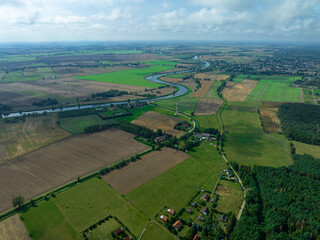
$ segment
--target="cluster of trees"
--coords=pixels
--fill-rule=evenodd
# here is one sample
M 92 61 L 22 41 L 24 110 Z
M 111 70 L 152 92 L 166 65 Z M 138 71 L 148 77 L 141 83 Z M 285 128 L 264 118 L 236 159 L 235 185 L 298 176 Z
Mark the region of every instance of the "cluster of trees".
M 145 127 L 134 124 L 124 121 L 120 123 L 118 127 L 122 130 L 129 132 L 138 136 L 139 137 L 150 138 L 154 138 L 158 136 L 158 134 L 154 132 L 150 129 Z
M 285 135 L 289 138 L 302 142 L 316 145 L 320 145 L 320 106 L 313 105 L 309 104 L 295 103 L 287 103 L 281 105 L 279 109 L 278 116 L 281 122 L 281 126 Z
M 74 110 L 68 111 L 58 112 L 58 118 L 65 118 L 79 116 L 89 115 L 96 114 L 98 111 L 96 109 L 92 108 L 87 108 L 89 109 L 84 109 Z
M 1 104 L 0 102 L 0 115 L 5 112 L 11 111 L 12 108 L 10 108 L 12 107 L 6 104 Z
M 242 216 L 232 234 L 233 239 L 289 239 L 312 239 L 316 240 L 320 239 L 320 211 L 319 207 L 320 199 L 320 186 L 319 177 L 320 175 L 319 160 L 307 155 L 293 155 L 294 165 L 287 167 L 276 168 L 268 167 L 254 167 L 254 169 L 248 168 L 244 174 L 242 166 L 240 169 L 240 173 L 247 188 L 246 206 Z
M 106 98 L 119 96 L 123 95 L 127 95 L 129 93 L 126 91 L 120 91 L 115 89 L 111 89 L 109 90 L 104 92 L 98 93 L 93 93 L 91 94 L 91 98 Z
M 40 107 L 42 106 L 57 105 L 58 103 L 58 101 L 56 99 L 52 98 L 49 98 L 42 100 L 39 102 L 33 102 L 33 104 L 31 105 Z
M 227 82 L 224 80 L 224 82 L 223 80 L 221 84 L 217 89 L 217 93 L 219 97 L 222 97 L 222 91 L 225 87 Z
M 116 126 L 116 124 L 110 123 L 108 124 L 98 124 L 86 127 L 84 130 L 85 133 L 90 133 L 99 132 L 105 130 L 114 126 Z

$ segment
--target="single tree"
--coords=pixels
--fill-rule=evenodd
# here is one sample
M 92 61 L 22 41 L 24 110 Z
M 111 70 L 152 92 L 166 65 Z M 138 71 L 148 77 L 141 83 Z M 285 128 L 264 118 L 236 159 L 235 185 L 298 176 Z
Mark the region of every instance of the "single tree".
M 17 206 L 21 207 L 23 204 L 25 200 L 23 196 L 18 196 L 14 198 L 13 198 L 12 202 L 14 207 L 18 207 Z

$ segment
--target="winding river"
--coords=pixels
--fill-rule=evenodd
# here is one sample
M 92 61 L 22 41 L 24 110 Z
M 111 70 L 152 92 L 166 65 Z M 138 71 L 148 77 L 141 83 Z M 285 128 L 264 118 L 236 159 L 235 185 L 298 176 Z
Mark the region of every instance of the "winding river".
M 127 104 L 129 102 L 127 101 L 122 101 L 120 102 L 113 102 L 97 104 L 90 104 L 78 106 L 73 106 L 53 109 L 52 108 L 40 110 L 27 111 L 17 112 L 11 113 L 7 115 L 2 115 L 3 118 L 14 117 L 35 113 L 41 114 L 45 112 L 51 113 L 56 112 L 74 110 L 92 108 L 102 107 L 109 106 L 112 104 L 115 105 Z M 139 102 L 144 102 L 164 99 L 168 99 L 180 96 L 188 92 L 188 88 L 182 85 L 163 81 L 159 79 L 161 77 L 174 74 L 181 73 L 189 72 L 191 70 L 183 70 L 185 71 L 181 71 L 159 74 L 146 77 L 146 80 L 161 84 L 163 84 L 173 86 L 178 88 L 178 91 L 174 93 L 169 95 L 152 98 L 139 100 Z M 210 63 L 206 61 L 201 60 L 199 60 L 205 64 L 203 65 L 202 69 L 206 68 L 210 66 Z M 134 101 L 136 100 L 131 100 Z

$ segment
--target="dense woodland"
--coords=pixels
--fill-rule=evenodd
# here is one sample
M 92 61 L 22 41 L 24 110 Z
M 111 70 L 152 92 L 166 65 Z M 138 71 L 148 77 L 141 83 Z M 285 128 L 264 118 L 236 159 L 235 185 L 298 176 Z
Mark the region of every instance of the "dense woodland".
M 309 104 L 295 103 L 285 103 L 280 106 L 278 114 L 279 118 L 281 122 L 281 126 L 284 133 L 288 138 L 298 141 L 302 142 L 316 145 L 320 145 L 320 106 L 313 105 Z
M 265 167 L 255 167 L 252 171 L 250 168 L 240 167 L 240 173 L 248 190 L 247 203 L 241 219 L 236 226 L 232 235 L 232 239 L 265 239 L 269 240 L 274 239 L 284 240 L 289 239 L 320 239 L 320 211 L 319 207 L 320 201 L 320 183 L 318 179 L 320 172 L 320 160 L 307 155 L 297 155 L 293 155 L 294 163 L 292 166 L 279 168 Z

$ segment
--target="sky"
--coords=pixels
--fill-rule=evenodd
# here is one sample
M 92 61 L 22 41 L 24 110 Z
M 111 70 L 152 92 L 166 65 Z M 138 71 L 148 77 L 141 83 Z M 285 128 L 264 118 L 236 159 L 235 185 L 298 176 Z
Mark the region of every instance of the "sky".
M 0 0 L 0 42 L 49 42 L 72 41 L 101 41 L 154 40 L 171 40 L 252 41 L 302 41 L 320 42 L 320 0 L 184 0 L 59 0 Z

